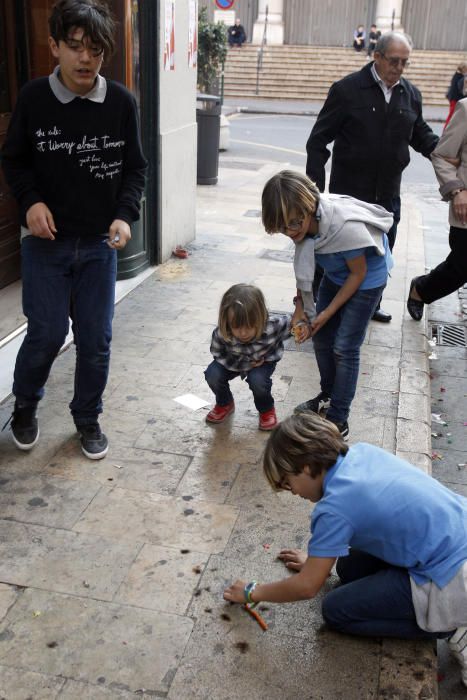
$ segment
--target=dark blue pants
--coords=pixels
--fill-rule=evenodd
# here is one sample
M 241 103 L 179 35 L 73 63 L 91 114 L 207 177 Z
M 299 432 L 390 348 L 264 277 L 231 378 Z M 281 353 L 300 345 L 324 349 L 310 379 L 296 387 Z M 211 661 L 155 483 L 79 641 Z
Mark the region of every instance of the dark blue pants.
M 335 422 L 341 423 L 347 420 L 351 403 L 355 394 L 359 371 L 360 348 L 364 340 L 367 327 L 381 296 L 384 286 L 371 289 L 358 291 L 349 299 L 313 337 L 313 344 L 320 374 L 321 388 L 331 399 L 331 404 L 326 416 Z M 327 307 L 341 288 L 324 275 L 319 290 L 317 308 L 318 314 Z
M 274 400 L 271 393 L 272 385 L 272 375 L 275 369 L 276 362 L 265 362 L 260 366 L 252 369 L 246 372 L 246 380 L 253 394 L 254 402 L 257 409 L 261 414 L 268 411 L 274 407 Z M 233 396 L 230 390 L 229 382 L 236 377 L 240 376 L 240 373 L 228 370 L 215 359 L 208 367 L 205 372 L 205 377 L 208 384 L 215 395 L 216 399 L 216 403 L 220 406 L 224 406 L 233 401 Z
M 361 551 L 351 549 L 348 557 L 340 557 L 337 562 L 337 572 L 342 584 L 327 594 L 323 600 L 322 615 L 329 626 L 337 631 L 348 634 L 373 637 L 391 637 L 415 640 L 419 639 L 444 638 L 451 633 L 433 633 L 427 632 L 418 627 L 412 600 L 409 575 L 406 569 L 395 567 L 379 559 Z
M 54 241 L 28 236 L 22 242 L 23 311 L 28 320 L 27 333 L 18 353 L 14 375 L 13 393 L 22 405 L 34 405 L 43 397 L 45 385 L 52 365 L 68 333 L 70 314 L 76 349 L 76 362 L 74 394 L 70 407 L 76 426 L 94 422 L 102 411 L 102 397 L 108 377 L 115 292 L 116 266 L 116 251 L 109 248 L 101 238 L 72 237 L 58 238 Z
M 450 294 L 458 289 L 467 282 L 467 230 L 462 228 L 451 226 L 449 234 L 449 244 L 451 251 L 445 260 L 443 261 L 429 273 L 420 277 L 417 282 L 416 287 L 421 298 L 427 305 Z

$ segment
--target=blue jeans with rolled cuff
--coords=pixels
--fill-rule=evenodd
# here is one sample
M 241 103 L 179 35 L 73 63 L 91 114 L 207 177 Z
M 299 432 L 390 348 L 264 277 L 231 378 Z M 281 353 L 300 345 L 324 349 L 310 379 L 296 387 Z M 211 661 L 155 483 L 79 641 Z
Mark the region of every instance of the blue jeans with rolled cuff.
M 371 289 L 358 291 L 347 301 L 313 337 L 313 343 L 321 380 L 321 390 L 331 398 L 331 403 L 326 416 L 337 423 L 345 422 L 348 418 L 351 403 L 355 394 L 359 372 L 360 348 L 364 340 L 368 324 L 380 299 L 385 285 Z M 324 310 L 331 302 L 341 288 L 325 275 L 320 283 L 317 305 L 317 314 Z
M 225 406 L 233 401 L 233 396 L 230 390 L 229 382 L 233 379 L 244 374 L 247 382 L 252 392 L 256 409 L 261 413 L 271 410 L 274 406 L 274 400 L 271 393 L 272 385 L 272 375 L 276 366 L 277 362 L 265 362 L 259 367 L 253 368 L 245 373 L 236 372 L 227 369 L 215 360 L 208 367 L 204 372 L 207 383 L 215 395 L 216 399 L 216 403 L 220 406 Z
M 341 584 L 324 596 L 322 607 L 323 618 L 332 629 L 345 634 L 373 637 L 388 637 L 415 640 L 443 638 L 447 637 L 453 632 L 427 632 L 417 625 L 415 611 L 412 600 L 410 578 L 407 569 L 397 567 L 362 551 L 350 549 L 349 556 L 338 558 L 336 568 Z
M 70 315 L 76 350 L 76 362 L 73 397 L 70 407 L 75 424 L 79 426 L 95 422 L 102 411 L 102 397 L 108 378 L 114 306 L 117 257 L 116 252 L 103 242 L 104 237 L 58 237 L 53 241 L 28 235 L 22 242 L 23 311 L 28 320 L 27 333 L 18 353 L 14 374 L 13 392 L 19 405 L 33 406 L 44 396 L 44 388 L 54 361 L 68 333 Z

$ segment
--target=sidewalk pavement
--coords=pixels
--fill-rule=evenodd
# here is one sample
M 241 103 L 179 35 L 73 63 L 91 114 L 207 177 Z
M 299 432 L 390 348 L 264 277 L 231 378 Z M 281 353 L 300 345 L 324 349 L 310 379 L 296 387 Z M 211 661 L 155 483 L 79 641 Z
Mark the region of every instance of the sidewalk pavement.
M 222 109 L 223 113 L 227 116 L 241 112 L 250 113 L 281 114 L 289 114 L 311 116 L 317 116 L 324 103 L 319 101 L 293 100 L 277 100 L 258 97 L 251 97 L 237 98 L 225 98 Z M 446 107 L 442 107 L 431 105 L 423 105 L 423 115 L 426 121 L 445 122 L 448 111 L 448 105 L 446 101 Z
M 261 474 L 261 453 L 268 435 L 257 431 L 257 416 L 248 387 L 238 379 L 233 384 L 237 411 L 224 425 L 208 426 L 204 420 L 208 408 L 194 412 L 172 400 L 188 392 L 212 401 L 202 373 L 210 360 L 209 343 L 222 293 L 234 282 L 250 282 L 262 287 L 271 310 L 291 311 L 294 292 L 291 243 L 282 236 L 266 236 L 258 218 L 262 186 L 278 167 L 276 163 L 243 161 L 244 167 L 221 168 L 218 186 L 199 188 L 197 237 L 186 260 L 171 259 L 116 307 L 111 371 L 102 423 L 111 443 L 108 458 L 94 463 L 82 456 L 67 408 L 73 386 L 74 351 L 68 349 L 55 363 L 40 410 L 41 439 L 32 453 L 17 452 L 7 431 L 0 433 L 0 697 L 10 700 L 102 700 L 107 698 L 166 697 L 172 700 L 296 699 L 347 700 L 437 697 L 435 657 L 432 644 L 350 638 L 331 632 L 322 625 L 320 597 L 308 603 L 259 606 L 270 628 L 265 632 L 239 607 L 224 604 L 222 590 L 234 578 L 270 580 L 287 574 L 275 554 L 284 546 L 307 546 L 310 505 L 286 493 L 274 495 Z M 394 319 L 387 327 L 371 322 L 363 349 L 359 384 L 350 419 L 351 442 L 365 440 L 394 452 L 428 471 L 430 467 L 429 381 L 425 326 L 409 320 L 404 307 L 409 279 L 419 272 L 424 255 L 420 213 L 409 196 L 404 203 L 393 274 L 383 300 Z M 318 374 L 312 348 L 297 350 L 291 340 L 275 372 L 273 390 L 280 419 L 319 389 Z M 3 424 L 12 409 L 11 398 L 0 407 Z

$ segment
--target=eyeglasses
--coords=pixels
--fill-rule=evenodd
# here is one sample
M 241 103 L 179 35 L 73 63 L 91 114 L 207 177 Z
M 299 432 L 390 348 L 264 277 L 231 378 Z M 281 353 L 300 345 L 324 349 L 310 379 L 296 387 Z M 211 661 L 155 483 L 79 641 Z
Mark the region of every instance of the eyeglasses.
M 299 231 L 302 227 L 304 220 L 305 219 L 295 219 L 291 221 L 285 226 L 281 227 L 280 232 L 282 233 L 286 233 L 286 231 L 295 231 L 293 232 Z
M 398 57 L 389 57 L 385 55 L 387 54 L 381 53 L 381 56 L 393 67 L 398 67 L 400 62 L 403 68 L 404 68 L 410 65 L 410 61 L 407 57 L 407 59 L 403 59 Z
M 102 55 L 104 51 L 103 47 L 93 46 L 86 46 L 83 42 L 79 42 L 72 40 L 65 41 L 68 48 L 80 54 L 87 50 L 92 56 L 96 58 Z

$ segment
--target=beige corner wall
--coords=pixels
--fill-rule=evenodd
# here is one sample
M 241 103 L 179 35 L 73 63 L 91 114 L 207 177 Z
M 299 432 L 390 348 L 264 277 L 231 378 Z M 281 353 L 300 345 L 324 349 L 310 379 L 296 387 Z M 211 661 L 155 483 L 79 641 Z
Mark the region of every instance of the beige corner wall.
M 175 70 L 165 71 L 163 58 L 165 25 L 165 0 L 159 0 L 159 44 L 160 48 L 159 67 L 160 93 L 159 110 L 159 146 L 160 160 L 159 164 L 160 240 L 160 260 L 164 261 L 169 258 L 175 245 L 184 245 L 195 238 L 196 194 L 196 152 L 197 138 L 196 115 L 196 68 L 188 68 L 188 50 L 189 4 L 188 0 L 175 0 Z

